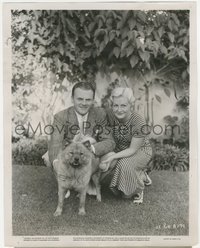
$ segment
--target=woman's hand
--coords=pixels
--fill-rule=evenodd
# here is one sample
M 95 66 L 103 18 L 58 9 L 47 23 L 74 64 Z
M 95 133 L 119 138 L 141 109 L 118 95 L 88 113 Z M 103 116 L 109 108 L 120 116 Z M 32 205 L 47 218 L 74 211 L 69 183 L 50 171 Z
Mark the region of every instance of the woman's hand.
M 110 164 L 114 159 L 114 156 L 112 154 L 111 156 L 107 158 L 107 159 L 102 161 L 102 163 Z
M 114 156 L 112 155 L 110 156 L 104 160 L 102 160 L 99 166 L 99 168 L 103 171 L 101 172 L 106 172 L 110 167 L 111 163 L 114 159 Z

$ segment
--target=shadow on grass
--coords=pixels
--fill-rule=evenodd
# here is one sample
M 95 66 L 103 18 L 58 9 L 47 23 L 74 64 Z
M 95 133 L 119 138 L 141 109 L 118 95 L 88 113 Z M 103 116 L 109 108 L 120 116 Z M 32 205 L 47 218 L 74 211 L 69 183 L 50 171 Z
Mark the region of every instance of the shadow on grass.
M 157 171 L 153 171 L 151 175 L 153 183 L 150 187 L 146 187 L 144 193 L 144 203 L 141 205 L 135 205 L 132 200 L 118 198 L 113 195 L 105 185 L 102 188 L 102 202 L 97 202 L 94 196 L 87 196 L 86 205 L 87 216 L 78 216 L 78 200 L 74 192 L 69 198 L 65 200 L 63 215 L 56 218 L 52 216 L 54 212 L 57 204 L 57 184 L 53 174 L 49 168 L 43 167 L 25 166 L 13 165 L 13 235 L 72 235 L 155 235 L 188 235 L 188 202 L 189 198 L 188 183 L 188 172 Z

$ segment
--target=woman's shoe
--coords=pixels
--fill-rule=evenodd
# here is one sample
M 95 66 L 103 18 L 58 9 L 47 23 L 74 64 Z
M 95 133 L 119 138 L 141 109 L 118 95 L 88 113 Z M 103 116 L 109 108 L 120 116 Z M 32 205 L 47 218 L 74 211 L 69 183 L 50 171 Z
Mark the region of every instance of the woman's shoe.
M 135 204 L 139 204 L 143 203 L 143 190 L 142 192 L 137 194 L 139 196 L 134 197 L 133 203 L 134 202 Z
M 152 183 L 152 181 L 149 176 L 145 171 L 144 173 L 146 177 L 146 179 L 144 181 L 145 186 L 150 186 Z

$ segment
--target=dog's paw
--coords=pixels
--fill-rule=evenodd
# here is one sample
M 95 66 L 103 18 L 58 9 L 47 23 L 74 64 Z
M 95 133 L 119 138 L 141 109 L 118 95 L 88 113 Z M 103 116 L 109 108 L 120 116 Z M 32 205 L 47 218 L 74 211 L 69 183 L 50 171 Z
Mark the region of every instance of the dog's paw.
M 57 210 L 54 212 L 54 217 L 61 216 L 62 212 Z
M 78 214 L 82 216 L 84 216 L 86 213 L 84 209 L 79 209 L 79 213 Z

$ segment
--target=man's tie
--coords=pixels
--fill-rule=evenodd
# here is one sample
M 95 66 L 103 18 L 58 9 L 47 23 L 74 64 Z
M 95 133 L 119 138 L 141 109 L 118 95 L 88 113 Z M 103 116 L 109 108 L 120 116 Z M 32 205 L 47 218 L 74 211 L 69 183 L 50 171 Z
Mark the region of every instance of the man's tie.
M 79 124 L 80 132 L 80 134 L 84 135 L 84 121 L 82 117 Z

